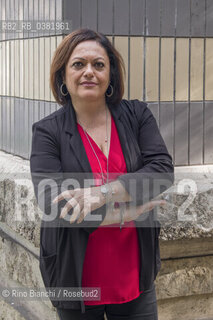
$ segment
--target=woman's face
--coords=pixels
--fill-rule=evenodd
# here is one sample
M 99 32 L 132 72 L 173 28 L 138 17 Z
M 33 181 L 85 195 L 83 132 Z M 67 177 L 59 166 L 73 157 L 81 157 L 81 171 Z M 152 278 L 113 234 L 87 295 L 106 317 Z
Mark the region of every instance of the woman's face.
M 109 85 L 110 81 L 110 64 L 108 56 L 104 48 L 100 44 L 93 40 L 89 40 L 80 43 L 76 46 L 71 55 L 65 68 L 65 77 L 64 81 L 69 92 L 71 96 L 73 102 L 78 101 L 84 101 L 82 100 L 90 101 L 100 99 L 100 101 L 105 99 L 105 93 Z

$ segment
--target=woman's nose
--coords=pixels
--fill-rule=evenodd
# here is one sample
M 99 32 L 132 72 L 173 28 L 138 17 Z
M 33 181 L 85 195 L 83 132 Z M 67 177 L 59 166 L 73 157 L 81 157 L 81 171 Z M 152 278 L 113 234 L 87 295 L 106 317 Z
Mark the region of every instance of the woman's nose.
M 86 66 L 85 73 L 85 75 L 89 76 L 93 75 L 93 70 L 92 65 L 88 63 Z

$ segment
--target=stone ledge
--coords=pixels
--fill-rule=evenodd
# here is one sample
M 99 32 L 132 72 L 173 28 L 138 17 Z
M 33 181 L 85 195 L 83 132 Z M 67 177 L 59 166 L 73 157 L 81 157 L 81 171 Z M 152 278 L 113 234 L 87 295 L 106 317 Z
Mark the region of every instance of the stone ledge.
M 200 295 L 205 294 L 213 294 L 213 255 L 210 256 L 181 258 L 166 260 L 162 260 L 162 264 L 161 269 L 157 277 L 156 282 L 156 288 L 158 300 L 164 300 L 183 297 L 192 296 L 197 296 L 199 300 Z
M 193 257 L 204 256 L 213 255 L 213 242 L 211 238 L 207 237 L 202 237 L 204 238 L 181 239 L 175 240 L 160 240 L 160 245 L 161 259 L 164 260 L 179 258 Z
M 161 299 L 165 299 L 183 296 L 186 297 L 186 296 L 204 294 L 208 294 L 212 293 L 212 270 L 205 266 L 196 266 L 198 267 L 180 269 L 170 273 L 169 274 L 159 275 L 156 282 L 158 290 L 158 295 Z M 160 289 L 164 287 L 164 290 Z
M 190 296 L 184 297 L 167 299 L 158 301 L 159 320 L 205 320 L 209 320 L 213 318 L 213 294 L 205 294 L 203 295 Z

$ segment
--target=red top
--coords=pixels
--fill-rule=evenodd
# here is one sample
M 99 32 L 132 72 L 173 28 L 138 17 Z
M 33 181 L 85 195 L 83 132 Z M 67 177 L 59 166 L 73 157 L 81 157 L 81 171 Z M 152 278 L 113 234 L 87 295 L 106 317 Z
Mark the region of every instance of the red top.
M 114 304 L 127 302 L 136 298 L 140 295 L 139 286 L 139 270 L 140 266 L 139 253 L 139 246 L 137 233 L 134 222 L 132 221 L 124 224 L 120 232 L 120 224 L 114 224 L 113 226 L 99 227 L 89 236 L 83 268 L 82 283 L 82 287 L 97 287 L 101 288 L 101 301 L 84 301 L 85 305 Z M 108 165 L 109 179 L 112 180 L 122 173 L 127 173 L 126 166 L 121 147 L 116 127 L 113 119 L 111 116 L 111 136 Z M 77 126 L 82 139 L 90 164 L 95 179 L 96 179 L 101 179 L 100 166 L 96 157 L 81 126 Z M 88 135 L 91 143 L 98 157 L 105 177 L 107 170 L 107 158 L 92 138 Z M 96 180 L 96 186 L 99 182 Z

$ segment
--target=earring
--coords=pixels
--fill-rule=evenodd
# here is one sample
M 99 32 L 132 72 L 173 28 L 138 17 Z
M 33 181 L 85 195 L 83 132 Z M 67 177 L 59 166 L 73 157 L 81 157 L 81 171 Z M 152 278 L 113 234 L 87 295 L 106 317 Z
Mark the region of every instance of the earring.
M 113 95 L 114 91 L 113 86 L 110 84 L 108 88 L 106 92 L 106 94 L 107 97 L 111 97 Z M 109 89 L 109 87 L 111 91 L 112 92 L 108 93 L 107 92 Z
M 67 94 L 69 93 L 68 90 L 65 94 L 63 91 L 63 86 L 65 85 L 66 86 L 63 82 L 60 87 L 60 91 L 63 96 L 67 96 Z

